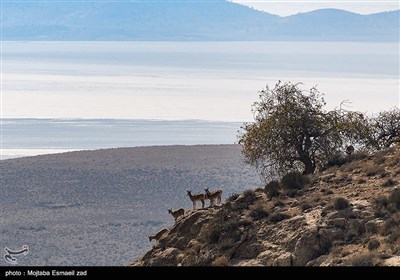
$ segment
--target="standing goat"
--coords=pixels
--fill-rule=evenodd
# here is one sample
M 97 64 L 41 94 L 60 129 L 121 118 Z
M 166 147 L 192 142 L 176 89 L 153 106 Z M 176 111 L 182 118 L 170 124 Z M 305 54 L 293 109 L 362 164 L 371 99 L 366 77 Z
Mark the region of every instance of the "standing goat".
M 214 200 L 217 199 L 217 204 L 221 204 L 222 190 L 219 189 L 214 191 L 210 192 L 208 188 L 203 189 L 205 190 L 206 194 L 204 195 L 207 197 L 205 198 L 210 200 L 210 206 L 213 206 L 214 204 Z
M 168 209 L 168 213 L 169 213 L 174 217 L 175 221 L 176 222 L 178 218 L 179 217 L 184 215 L 184 209 L 182 208 L 179 209 L 175 211 L 172 211 L 172 209 Z
M 198 194 L 200 193 L 192 195 L 191 192 L 192 191 L 187 190 L 187 194 L 191 200 L 193 205 L 193 210 L 197 209 L 196 208 L 196 201 L 201 201 L 202 205 L 202 208 L 206 207 L 205 206 L 204 200 L 206 199 L 204 194 Z
M 350 157 L 353 153 L 354 154 L 355 149 L 354 146 L 350 145 L 351 146 L 347 146 L 346 148 L 346 152 Z

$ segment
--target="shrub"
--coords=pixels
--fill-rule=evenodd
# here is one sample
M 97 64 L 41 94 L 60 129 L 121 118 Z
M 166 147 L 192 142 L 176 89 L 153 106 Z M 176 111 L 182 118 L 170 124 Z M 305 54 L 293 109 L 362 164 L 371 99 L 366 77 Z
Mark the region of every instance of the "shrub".
M 362 178 L 358 180 L 358 184 L 363 184 L 367 182 L 364 178 Z
M 400 164 L 400 158 L 398 157 L 393 157 L 389 160 L 388 165 L 388 166 L 393 167 L 394 167 Z
M 217 258 L 213 261 L 212 260 L 211 266 L 228 266 L 229 261 L 228 257 L 224 256 L 221 256 Z
M 260 203 L 258 203 L 250 212 L 250 216 L 254 219 L 256 220 L 260 220 L 269 216 L 269 213 L 265 207 Z
M 368 244 L 368 250 L 370 250 L 371 251 L 376 249 L 380 247 L 380 245 L 381 245 L 379 241 L 375 239 L 371 239 Z
M 377 155 L 379 154 L 375 154 L 375 156 L 373 160 L 373 162 L 377 165 L 382 165 L 384 163 L 386 159 L 385 159 L 384 155 L 381 154 Z
M 298 192 L 298 190 L 294 189 L 289 189 L 288 191 L 287 189 L 286 195 L 291 198 L 297 197 L 296 196 Z
M 382 172 L 381 172 L 379 177 L 381 178 L 385 178 L 385 177 L 389 176 L 389 173 L 385 171 L 384 171 Z
M 400 209 L 400 189 L 397 189 L 393 190 L 388 199 L 389 203 L 393 204 L 397 209 Z
M 231 209 L 235 211 L 237 210 L 248 209 L 257 199 L 257 197 L 255 191 L 251 190 L 246 190 L 243 194 L 236 198 L 235 202 L 231 205 Z
M 388 179 L 384 182 L 382 186 L 385 187 L 391 187 L 396 185 L 397 183 L 397 182 L 390 178 Z
M 306 202 L 304 203 L 302 203 L 300 207 L 302 211 L 304 211 L 308 209 L 312 208 L 312 205 Z
M 304 175 L 297 171 L 293 172 L 291 172 L 282 177 L 281 182 L 281 183 L 285 188 L 290 189 L 302 189 L 309 181 L 308 177 Z
M 265 189 L 265 193 L 266 191 L 268 197 L 271 198 L 279 196 L 280 193 L 279 190 L 281 186 L 279 182 L 280 181 L 272 180 L 274 181 L 270 181 L 267 185 L 266 183 Z
M 400 228 L 398 227 L 392 230 L 394 231 L 388 235 L 390 236 L 387 237 L 387 241 L 392 244 L 396 242 L 400 237 Z
M 374 199 L 374 203 L 376 208 L 385 208 L 387 207 L 389 202 L 387 198 L 387 197 L 381 195 Z
M 360 160 L 367 158 L 369 155 L 367 151 L 359 150 L 360 151 L 356 151 L 351 157 L 352 162 L 353 161 Z
M 393 216 L 391 217 L 384 222 L 382 229 L 382 235 L 386 236 L 396 231 L 396 227 L 397 227 L 400 221 L 400 217 L 395 215 L 391 215 Z
M 334 200 L 334 208 L 337 210 L 342 210 L 348 208 L 350 205 L 348 200 L 342 197 L 339 197 Z
M 239 196 L 239 194 L 235 193 L 233 194 L 225 201 L 230 202 L 234 202 Z
M 383 174 L 385 173 L 385 169 L 384 168 L 380 166 L 375 166 L 376 165 L 372 166 L 368 166 L 365 171 L 367 176 L 372 177 L 370 176 L 375 176 L 379 174 Z
M 388 198 L 384 196 L 381 195 L 374 199 L 374 209 L 375 209 L 374 213 L 376 217 L 384 217 L 387 211 L 386 211 L 389 204 Z
M 343 165 L 348 162 L 348 157 L 346 156 L 342 153 L 336 153 L 329 158 L 327 162 L 322 169 L 323 170 L 327 169 L 331 167 L 339 167 Z
M 252 204 L 257 198 L 255 192 L 252 190 L 246 190 L 243 194 L 243 196 L 241 200 L 240 198 L 240 202 L 244 202 L 248 204 Z
M 279 222 L 285 219 L 291 218 L 290 217 L 290 216 L 284 213 L 275 213 L 271 215 L 269 219 L 270 221 L 270 222 L 274 223 L 274 224 Z
M 373 266 L 374 264 L 373 260 L 375 256 L 370 253 L 366 253 L 368 254 L 364 254 L 358 255 L 350 259 L 349 258 L 350 264 L 350 265 L 355 266 Z
M 285 204 L 282 200 L 278 200 L 274 202 L 273 206 L 276 207 L 284 206 Z
M 241 232 L 240 227 L 247 227 L 253 223 L 250 219 L 240 219 L 240 217 L 236 215 L 232 216 L 230 211 L 219 211 L 216 215 L 214 219 L 210 222 L 209 229 L 206 235 L 206 240 L 211 244 L 215 244 L 222 240 L 226 238 L 231 238 L 234 242 L 240 239 L 242 233 Z
M 366 232 L 373 234 L 379 233 L 378 232 L 378 226 L 377 224 L 372 222 L 368 222 L 367 224 L 366 222 L 365 229 L 366 227 Z

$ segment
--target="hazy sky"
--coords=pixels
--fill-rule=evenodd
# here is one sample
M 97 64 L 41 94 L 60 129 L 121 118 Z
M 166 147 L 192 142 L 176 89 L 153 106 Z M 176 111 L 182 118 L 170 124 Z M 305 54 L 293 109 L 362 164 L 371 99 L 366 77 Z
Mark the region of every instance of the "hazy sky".
M 399 9 L 400 5 L 398 0 L 367 0 L 363 1 L 357 0 L 338 0 L 334 1 L 330 0 L 316 0 L 312 1 L 308 0 L 279 0 L 281 1 L 273 0 L 232 0 L 232 2 L 242 3 L 257 9 L 282 16 L 292 15 L 301 12 L 305 12 L 323 8 L 334 8 L 346 10 L 357 13 L 364 14 L 368 14 L 386 11 Z

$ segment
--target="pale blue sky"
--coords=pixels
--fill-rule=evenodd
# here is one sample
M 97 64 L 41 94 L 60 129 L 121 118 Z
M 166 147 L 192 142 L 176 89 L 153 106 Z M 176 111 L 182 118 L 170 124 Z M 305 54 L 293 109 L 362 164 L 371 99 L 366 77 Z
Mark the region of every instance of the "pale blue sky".
M 398 0 L 367 0 L 363 1 L 357 0 L 319 0 L 315 1 L 305 0 L 279 0 L 281 1 L 273 0 L 232 0 L 232 1 L 250 6 L 256 9 L 265 11 L 276 15 L 285 16 L 314 10 L 324 8 L 334 8 L 346 10 L 361 14 L 368 14 L 399 9 L 400 3 Z

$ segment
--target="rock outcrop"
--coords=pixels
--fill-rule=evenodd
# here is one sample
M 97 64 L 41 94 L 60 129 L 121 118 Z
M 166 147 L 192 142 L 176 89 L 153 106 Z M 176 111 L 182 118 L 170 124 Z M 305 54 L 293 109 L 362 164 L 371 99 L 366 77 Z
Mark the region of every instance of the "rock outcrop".
M 171 228 L 169 233 L 162 238 L 157 245 L 140 259 L 130 265 L 137 266 L 195 266 L 218 265 L 249 266 L 319 266 L 374 265 L 400 265 L 400 225 L 400 150 L 395 147 L 371 156 L 352 161 L 340 167 L 332 167 L 309 178 L 311 183 L 294 193 L 283 189 L 278 196 L 269 198 L 264 189 L 249 190 L 239 195 L 232 196 L 220 206 L 190 211 Z

